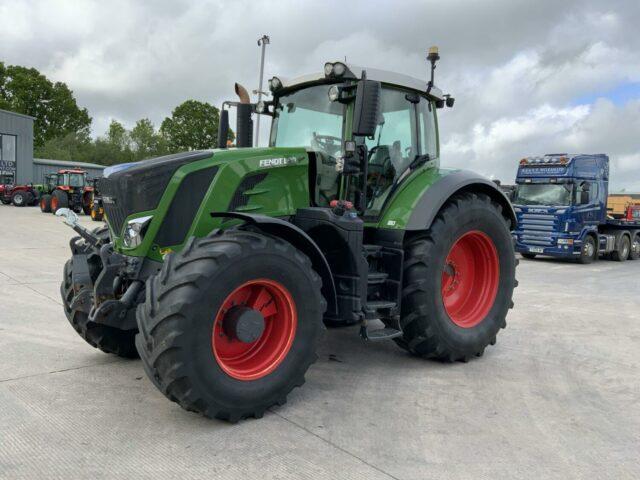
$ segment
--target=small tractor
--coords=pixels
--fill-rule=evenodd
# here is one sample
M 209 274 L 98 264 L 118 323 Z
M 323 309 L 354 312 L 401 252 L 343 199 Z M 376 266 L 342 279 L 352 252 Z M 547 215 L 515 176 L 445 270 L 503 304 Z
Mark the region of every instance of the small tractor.
M 0 202 L 6 205 L 11 204 L 18 207 L 29 206 L 37 204 L 42 186 L 40 185 L 29 184 L 23 185 L 14 185 L 13 175 L 0 175 Z
M 438 53 L 435 47 L 428 54 L 432 72 L 428 80 L 338 62 L 325 64 L 322 72 L 288 80 L 275 76 L 269 81 L 271 100 L 251 105 L 245 89 L 236 87 L 241 100 L 223 105 L 237 107 L 237 148 L 227 149 L 228 109 L 222 109 L 217 149 L 171 155 L 106 169 L 99 183 L 107 226 L 91 231 L 79 225 L 76 214 L 68 210 L 58 212 L 79 235 L 71 241 L 72 256 L 64 268 L 61 292 L 65 314 L 75 330 L 93 347 L 124 357 L 139 357 L 150 380 L 168 398 L 187 410 L 234 422 L 247 417 L 261 417 L 270 406 L 283 405 L 291 389 L 304 383 L 306 371 L 317 359 L 316 349 L 324 326 L 351 326 L 364 341 L 392 341 L 413 355 L 448 362 L 463 361 L 482 356 L 487 346 L 493 345 L 512 305 L 516 262 L 510 231 L 515 225 L 515 214 L 508 199 L 492 181 L 467 170 L 441 169 L 436 111 L 455 102 L 434 85 L 433 75 Z M 253 114 L 272 116 L 270 142 L 267 148 L 251 148 Z
M 41 195 L 39 203 L 42 213 L 55 213 L 61 208 L 67 208 L 77 213 L 82 212 L 89 216 L 91 212 L 91 200 L 93 193 L 93 187 L 88 184 L 87 179 L 87 172 L 83 170 L 73 169 L 59 170 L 56 174 L 48 175 L 46 179 L 46 191 L 48 192 Z

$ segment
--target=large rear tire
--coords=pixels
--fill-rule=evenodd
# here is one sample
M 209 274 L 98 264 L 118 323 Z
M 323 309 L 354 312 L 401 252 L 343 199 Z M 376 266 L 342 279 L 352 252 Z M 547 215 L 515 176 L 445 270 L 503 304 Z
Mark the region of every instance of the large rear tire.
M 63 279 L 60 289 L 65 315 L 76 332 L 90 345 L 106 353 L 112 353 L 124 358 L 137 358 L 138 354 L 135 345 L 135 336 L 138 330 L 124 330 L 104 325 L 97 324 L 89 321 L 87 313 L 72 307 L 74 298 L 83 292 L 75 292 L 72 285 L 73 265 L 73 257 L 64 264 Z M 108 227 L 102 227 L 92 231 L 101 238 L 109 238 Z
M 631 247 L 629 255 L 629 260 L 638 260 L 640 257 L 640 233 L 636 233 L 633 237 L 633 239 L 631 243 Z
M 629 238 L 625 233 L 620 240 L 619 248 L 611 253 L 611 258 L 616 261 L 623 262 L 627 260 L 629 256 L 631 248 L 631 243 Z
M 517 282 L 515 278 L 516 261 L 508 222 L 502 214 L 501 207 L 484 194 L 466 194 L 456 195 L 443 207 L 429 230 L 408 239 L 405 246 L 401 324 L 404 335 L 396 341 L 402 347 L 419 356 L 446 361 L 466 361 L 475 356 L 481 356 L 488 344 L 494 344 L 499 330 L 505 327 L 507 311 L 513 307 L 512 296 Z
M 135 341 L 148 376 L 164 395 L 184 408 L 211 417 L 234 422 L 247 417 L 261 417 L 268 407 L 285 404 L 288 393 L 295 387 L 303 384 L 306 371 L 317 358 L 316 346 L 322 328 L 322 316 L 326 306 L 321 294 L 321 279 L 312 268 L 310 260 L 290 244 L 279 238 L 243 231 L 228 231 L 200 239 L 191 238 L 181 253 L 167 255 L 161 272 L 147 281 L 146 301 L 138 307 L 137 318 L 140 332 Z

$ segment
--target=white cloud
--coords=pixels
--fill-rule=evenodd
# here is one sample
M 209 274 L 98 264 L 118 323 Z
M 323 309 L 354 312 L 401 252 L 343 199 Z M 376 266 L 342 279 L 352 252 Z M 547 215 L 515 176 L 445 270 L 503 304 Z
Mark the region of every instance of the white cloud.
M 346 57 L 353 63 L 389 69 L 424 78 L 428 70 L 424 56 L 430 44 L 439 44 L 442 56 L 437 72 L 438 85 L 457 96 L 456 108 L 441 110 L 442 163 L 474 169 L 508 182 L 513 179 L 517 159 L 530 154 L 561 150 L 610 152 L 613 164 L 612 177 L 614 185 L 637 185 L 638 104 L 617 106 L 603 100 L 590 105 L 576 105 L 576 99 L 607 91 L 626 82 L 640 81 L 640 3 L 636 0 L 539 0 L 487 0 L 480 2 L 470 0 L 344 1 L 332 0 L 324 2 L 226 0 L 137 2 L 124 0 L 75 2 L 28 0 L 0 3 L 0 18 L 6 19 L 0 33 L 0 61 L 36 67 L 55 80 L 65 81 L 94 118 L 94 135 L 103 133 L 112 117 L 131 125 L 139 118 L 148 117 L 158 125 L 171 109 L 189 97 L 218 104 L 231 96 L 234 81 L 256 89 L 259 49 L 255 41 L 265 32 L 271 36 L 265 75 L 291 76 L 321 69 L 324 61 Z

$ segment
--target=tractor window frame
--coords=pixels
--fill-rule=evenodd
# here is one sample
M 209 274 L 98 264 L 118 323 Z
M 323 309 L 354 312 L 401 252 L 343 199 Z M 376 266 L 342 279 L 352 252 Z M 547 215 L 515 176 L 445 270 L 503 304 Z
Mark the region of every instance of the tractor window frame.
M 393 85 L 382 84 L 382 92 L 388 91 L 392 91 L 404 94 L 405 100 L 409 106 L 411 147 L 415 146 L 415 150 L 412 157 L 402 171 L 397 173 L 393 182 L 386 194 L 384 199 L 378 208 L 373 208 L 367 207 L 362 217 L 365 222 L 375 222 L 381 217 L 394 193 L 398 186 L 406 176 L 406 172 L 411 168 L 411 162 L 421 154 L 420 125 L 418 106 L 423 96 L 414 91 Z M 367 203 L 371 200 L 367 197 Z

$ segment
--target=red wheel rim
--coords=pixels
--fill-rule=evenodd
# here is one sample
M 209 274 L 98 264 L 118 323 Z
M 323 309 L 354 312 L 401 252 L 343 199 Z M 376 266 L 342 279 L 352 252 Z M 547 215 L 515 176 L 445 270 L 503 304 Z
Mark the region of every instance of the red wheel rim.
M 51 208 L 53 211 L 57 210 L 58 202 L 57 198 L 53 197 L 51 200 Z
M 497 294 L 499 281 L 499 263 L 497 250 L 493 242 L 488 235 L 483 232 L 475 230 L 466 233 L 459 238 L 451 248 L 447 256 L 442 274 L 441 290 L 444 307 L 452 322 L 461 328 L 473 328 L 482 322 L 492 308 Z
M 235 379 L 247 381 L 259 379 L 273 372 L 286 357 L 294 341 L 297 325 L 297 314 L 294 301 L 288 290 L 278 282 L 266 279 L 260 279 L 247 282 L 237 288 L 226 297 L 215 317 L 212 335 L 212 346 L 214 357 L 222 370 Z M 244 306 L 259 312 L 264 319 L 264 330 L 259 338 L 251 343 L 245 343 L 226 334 L 223 325 L 229 310 L 237 306 Z

